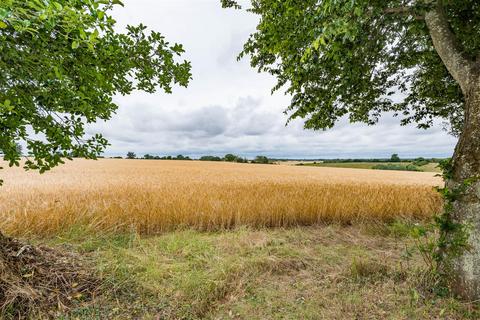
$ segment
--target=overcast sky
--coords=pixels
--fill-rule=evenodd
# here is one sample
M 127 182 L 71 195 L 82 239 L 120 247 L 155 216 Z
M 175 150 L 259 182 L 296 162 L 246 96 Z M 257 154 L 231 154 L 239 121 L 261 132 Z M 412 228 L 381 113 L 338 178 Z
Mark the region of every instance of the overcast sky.
M 116 97 L 119 109 L 112 120 L 91 126 L 89 132 L 102 132 L 111 143 L 105 155 L 123 155 L 132 150 L 138 154 L 169 155 L 183 154 L 196 157 L 202 155 L 223 155 L 230 152 L 249 157 L 261 154 L 272 157 L 295 158 L 373 157 L 384 157 L 397 152 L 401 157 L 428 156 L 442 157 L 451 155 L 456 140 L 439 127 L 423 131 L 412 126 L 400 127 L 399 120 L 386 116 L 376 126 L 352 125 L 344 121 L 329 131 L 304 131 L 300 120 L 285 126 L 287 118 L 283 111 L 289 102 L 289 97 L 279 93 L 272 96 L 270 92 L 275 80 L 269 75 L 259 74 L 249 66 L 248 58 L 237 63 L 236 57 L 251 32 L 255 29 L 257 17 L 241 11 L 221 9 L 219 0 L 124 0 L 125 8 L 118 7 L 112 15 L 117 19 L 120 31 L 125 25 L 143 23 L 149 27 L 164 34 L 169 41 L 182 43 L 187 51 L 185 57 L 192 62 L 193 80 L 187 89 L 176 87 L 171 95 L 160 92 L 155 94 L 135 93 L 127 97 Z

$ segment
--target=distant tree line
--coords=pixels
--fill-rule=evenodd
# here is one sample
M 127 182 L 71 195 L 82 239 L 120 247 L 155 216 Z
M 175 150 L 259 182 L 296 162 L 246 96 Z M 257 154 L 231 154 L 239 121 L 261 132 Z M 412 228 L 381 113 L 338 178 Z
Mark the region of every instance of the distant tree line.
M 248 160 L 239 156 L 232 154 L 227 154 L 223 157 L 223 161 L 230 162 L 244 163 L 248 163 Z
M 204 161 L 222 161 L 225 159 L 217 156 L 203 156 L 199 158 L 199 160 Z
M 253 163 L 266 164 L 270 163 L 269 159 L 267 157 L 263 156 L 258 156 L 251 162 Z
M 125 159 L 138 159 L 157 160 L 193 160 L 188 156 L 184 156 L 180 154 L 176 156 L 163 156 L 161 157 L 157 155 L 157 156 L 146 154 L 142 157 L 139 158 L 134 152 L 128 152 L 126 155 Z M 112 156 L 114 157 L 109 157 L 112 159 L 124 159 L 122 156 Z
M 161 157 L 157 155 L 158 156 L 149 155 L 151 154 L 145 154 L 143 157 L 143 159 L 152 160 L 192 160 L 189 156 L 185 156 L 180 154 L 176 156 L 163 156 Z
M 438 163 L 444 159 L 440 158 L 426 158 L 422 157 L 414 158 L 401 158 L 396 154 L 392 154 L 391 158 L 370 158 L 366 159 L 352 158 L 340 159 L 342 158 L 330 159 L 315 159 L 315 163 L 376 163 L 383 163 L 387 162 L 394 163 L 408 163 L 417 167 L 421 167 L 430 163 Z M 209 161 L 245 163 L 270 164 L 279 161 L 313 161 L 308 159 L 282 159 L 270 158 L 261 155 L 257 156 L 252 160 L 233 154 L 228 153 L 222 157 L 218 156 L 206 155 L 199 158 L 196 160 L 205 161 Z M 188 156 L 185 156 L 180 154 L 176 156 L 162 156 L 146 154 L 142 157 L 138 158 L 136 154 L 130 151 L 126 155 L 125 159 L 136 159 L 159 160 L 195 160 Z M 22 150 L 22 145 L 16 144 L 20 154 Z M 113 156 L 112 159 L 122 159 L 125 157 L 119 156 Z M 74 158 L 78 157 L 75 155 L 70 155 Z M 103 158 L 101 155 L 97 158 Z M 413 167 L 411 171 L 415 171 Z
M 359 159 L 328 159 L 318 160 L 327 163 L 339 163 L 362 162 L 374 162 L 372 163 L 379 162 L 411 162 L 415 165 L 420 166 L 430 163 L 438 163 L 443 159 L 437 158 L 425 158 L 421 157 L 415 158 L 405 158 L 403 159 L 398 156 L 398 154 L 392 154 L 391 158 L 381 158 Z
M 249 161 L 247 158 L 239 156 L 232 154 L 226 154 L 223 158 L 216 156 L 203 156 L 198 160 L 205 161 L 223 161 L 227 162 L 246 163 L 251 163 L 266 164 L 273 163 L 265 156 L 256 156 L 254 160 Z
M 392 154 L 390 158 L 372 158 L 366 159 L 352 158 L 340 159 L 342 158 L 332 159 L 318 159 L 315 161 L 326 163 L 356 163 L 360 162 L 375 163 L 383 163 L 387 162 L 394 163 L 410 163 L 415 166 L 420 167 L 428 164 L 429 163 L 438 163 L 443 159 L 437 158 L 425 158 L 421 157 L 415 158 L 400 158 L 398 154 Z M 222 157 L 209 155 L 202 156 L 197 160 L 204 161 L 218 161 L 242 163 L 270 164 L 276 161 L 283 161 L 286 159 L 272 159 L 261 155 L 257 156 L 252 160 L 230 153 Z M 146 154 L 139 159 L 135 153 L 130 151 L 126 155 L 126 159 L 136 159 L 159 160 L 193 160 L 191 157 L 180 154 L 176 156 L 162 156 Z M 124 157 L 118 156 L 114 156 L 115 159 L 121 159 Z M 19 144 L 18 146 L 21 151 L 21 147 Z
M 197 160 L 204 161 L 219 161 L 241 163 L 248 163 L 269 164 L 273 162 L 267 157 L 260 155 L 255 157 L 253 160 L 248 160 L 247 158 L 243 157 L 233 154 L 227 154 L 223 157 L 207 155 L 201 157 Z M 138 158 L 136 154 L 130 151 L 126 155 L 126 159 L 136 159 L 159 160 L 194 160 L 188 156 L 179 155 L 175 156 L 162 156 L 146 154 L 141 158 Z M 110 158 L 119 159 L 124 159 L 120 156 L 115 156 Z

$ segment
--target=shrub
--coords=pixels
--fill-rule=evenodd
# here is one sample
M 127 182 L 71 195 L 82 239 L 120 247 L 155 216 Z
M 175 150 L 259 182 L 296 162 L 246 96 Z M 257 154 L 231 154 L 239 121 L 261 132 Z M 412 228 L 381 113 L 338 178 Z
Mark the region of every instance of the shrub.
M 426 165 L 430 163 L 429 161 L 421 157 L 416 159 L 412 162 L 412 165 L 417 166 L 422 166 Z
M 421 169 L 414 165 L 409 165 L 411 164 L 404 166 L 405 165 L 389 164 L 380 164 L 372 167 L 372 169 L 381 170 L 390 170 L 409 171 L 422 171 Z
M 252 162 L 252 163 L 267 164 L 269 163 L 269 159 L 265 156 L 257 156 Z
M 203 156 L 198 160 L 203 161 L 222 161 L 222 159 L 220 157 L 216 156 Z
M 397 155 L 399 154 L 392 154 L 390 160 L 392 162 L 400 162 L 401 160 L 399 156 Z
M 228 162 L 235 162 L 237 159 L 239 157 L 233 154 L 227 154 L 224 156 L 224 160 Z

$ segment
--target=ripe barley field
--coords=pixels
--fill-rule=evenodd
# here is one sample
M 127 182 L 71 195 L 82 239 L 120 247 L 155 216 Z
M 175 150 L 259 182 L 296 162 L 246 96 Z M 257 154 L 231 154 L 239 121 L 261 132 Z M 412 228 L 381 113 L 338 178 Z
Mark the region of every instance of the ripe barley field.
M 42 175 L 35 172 L 24 172 L 18 168 L 6 168 L 0 172 L 6 184 L 0 188 L 0 229 L 12 236 L 53 236 L 77 227 L 95 232 L 135 232 L 141 234 L 154 234 L 165 231 L 189 228 L 200 230 L 218 230 L 241 226 L 259 227 L 309 225 L 325 222 L 348 224 L 360 221 L 390 221 L 399 218 L 424 219 L 430 217 L 441 208 L 441 200 L 432 187 L 442 184 L 441 180 L 433 173 L 382 171 L 334 168 L 298 167 L 275 165 L 240 164 L 216 162 L 135 160 L 102 159 L 97 161 L 75 160 Z

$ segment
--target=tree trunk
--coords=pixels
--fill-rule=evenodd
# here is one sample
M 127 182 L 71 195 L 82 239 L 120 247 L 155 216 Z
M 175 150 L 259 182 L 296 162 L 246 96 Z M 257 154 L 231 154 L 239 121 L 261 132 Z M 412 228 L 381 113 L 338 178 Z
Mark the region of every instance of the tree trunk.
M 447 183 L 447 187 L 452 190 L 463 184 L 465 180 L 480 177 L 480 82 L 479 63 L 466 55 L 464 49 L 453 32 L 441 0 L 431 1 L 433 5 L 425 15 L 425 20 L 435 49 L 449 72 L 461 88 L 465 98 L 465 117 L 464 126 L 453 156 L 453 175 Z M 467 226 L 468 238 L 468 249 L 452 261 L 452 270 L 444 270 L 454 273 L 448 276 L 453 279 L 452 290 L 459 296 L 468 300 L 480 300 L 480 180 L 472 183 L 458 200 L 453 202 L 453 209 L 451 213 L 452 221 Z M 446 234 L 447 239 L 455 236 Z
M 452 220 L 467 226 L 468 237 L 468 249 L 453 261 L 452 290 L 459 296 L 468 300 L 476 300 L 480 299 L 480 181 L 474 181 L 467 189 L 463 196 L 453 203 Z M 467 179 L 480 177 L 480 78 L 476 76 L 474 82 L 466 94 L 465 123 L 453 157 L 453 176 L 451 180 L 447 182 L 447 186 L 452 189 L 462 184 Z

